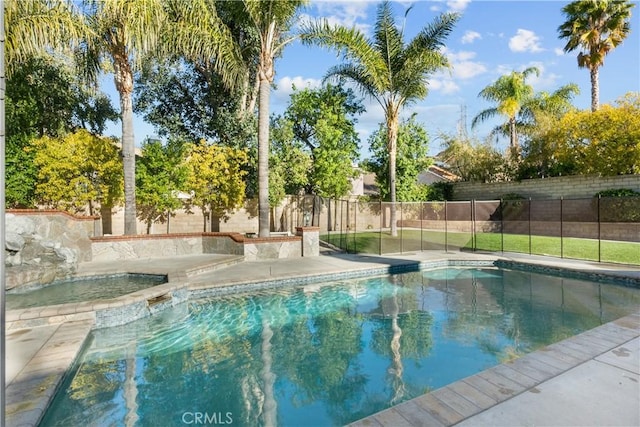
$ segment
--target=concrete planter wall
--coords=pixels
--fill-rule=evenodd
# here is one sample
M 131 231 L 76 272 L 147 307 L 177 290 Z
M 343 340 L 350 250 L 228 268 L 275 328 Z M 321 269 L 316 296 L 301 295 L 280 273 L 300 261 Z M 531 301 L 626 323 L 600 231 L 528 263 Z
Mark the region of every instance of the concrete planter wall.
M 281 236 L 269 238 L 249 238 L 237 233 L 189 233 L 187 234 L 150 235 L 124 236 L 107 236 L 92 238 L 92 260 L 97 261 L 104 261 L 149 258 L 201 254 L 220 254 L 243 255 L 249 261 L 268 259 L 298 258 L 303 256 L 302 243 L 304 239 L 300 236 Z M 312 255 L 314 251 L 308 250 L 308 256 Z M 320 254 L 318 249 L 315 254 Z

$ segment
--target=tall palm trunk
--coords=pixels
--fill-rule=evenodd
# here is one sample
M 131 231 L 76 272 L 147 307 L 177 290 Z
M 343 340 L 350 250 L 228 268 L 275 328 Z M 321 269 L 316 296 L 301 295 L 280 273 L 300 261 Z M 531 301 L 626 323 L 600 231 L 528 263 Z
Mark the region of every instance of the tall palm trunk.
M 403 378 L 403 366 L 401 352 L 401 342 L 402 330 L 398 323 L 399 311 L 399 307 L 397 293 L 397 285 L 395 286 L 392 301 L 392 325 L 391 325 L 393 334 L 390 345 L 392 361 L 389 371 L 393 376 L 392 381 L 393 395 L 390 402 L 392 405 L 401 401 L 405 394 L 405 386 Z
M 122 129 L 122 153 L 123 159 L 124 181 L 125 210 L 124 217 L 124 235 L 137 235 L 136 222 L 135 170 L 135 143 L 133 125 L 132 92 L 133 92 L 133 74 L 131 66 L 126 55 L 126 49 L 121 45 L 119 50 L 113 53 L 114 77 L 115 85 L 120 97 Z
M 517 131 L 516 126 L 516 118 L 512 116 L 509 120 L 510 145 L 510 153 L 511 160 L 518 161 L 520 158 L 520 149 Z
M 389 112 L 387 122 L 387 133 L 389 162 L 389 190 L 391 206 L 390 211 L 390 217 L 391 235 L 395 238 L 398 234 L 396 216 L 396 169 L 397 147 L 398 131 L 399 123 L 398 112 L 393 110 L 388 110 Z
M 596 112 L 599 108 L 599 68 L 596 66 L 592 66 L 590 70 L 591 90 L 591 108 L 592 112 Z
M 275 399 L 275 394 L 274 387 L 276 376 L 272 370 L 272 364 L 271 339 L 273 336 L 273 332 L 270 327 L 268 319 L 265 317 L 269 314 L 265 312 L 262 319 L 262 336 L 261 357 L 263 365 L 260 374 L 263 384 L 264 402 L 262 410 L 263 416 L 263 425 L 266 427 L 275 427 L 277 424 L 277 403 Z
M 268 178 L 269 172 L 268 164 L 269 156 L 269 112 L 270 84 L 269 80 L 261 77 L 259 95 L 259 112 L 258 135 L 258 192 L 259 214 L 259 237 L 269 237 L 270 233 L 269 204 L 269 182 Z

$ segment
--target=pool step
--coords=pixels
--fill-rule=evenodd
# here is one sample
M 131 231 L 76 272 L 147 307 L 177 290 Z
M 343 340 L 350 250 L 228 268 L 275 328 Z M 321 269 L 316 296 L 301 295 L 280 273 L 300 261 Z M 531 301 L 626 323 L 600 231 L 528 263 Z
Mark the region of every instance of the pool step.
M 237 256 L 231 256 L 220 259 L 218 259 L 208 262 L 187 269 L 186 268 L 184 272 L 187 277 L 193 277 L 201 274 L 210 272 L 231 266 L 239 263 L 244 261 L 244 256 L 239 255 Z

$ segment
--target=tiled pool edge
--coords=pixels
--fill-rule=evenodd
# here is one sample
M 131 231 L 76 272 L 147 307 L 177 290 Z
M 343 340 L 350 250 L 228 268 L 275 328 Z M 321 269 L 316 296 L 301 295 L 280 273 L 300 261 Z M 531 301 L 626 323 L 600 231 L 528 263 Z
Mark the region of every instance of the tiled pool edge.
M 84 347 L 88 342 L 88 338 L 94 323 L 90 320 L 79 321 L 62 323 L 52 335 L 5 389 L 6 395 L 5 417 L 6 425 L 15 426 L 34 427 L 38 425 L 50 403 Z
M 349 424 L 349 427 L 417 426 L 426 425 L 437 427 L 452 426 L 470 418 L 526 392 L 535 392 L 537 386 L 577 367 L 624 345 L 630 341 L 640 337 L 640 311 L 555 343 L 511 361 L 504 363 L 389 408 Z
M 250 281 L 242 281 L 216 286 L 197 284 L 189 285 L 189 300 L 210 297 L 215 297 L 250 292 L 258 290 L 276 289 L 282 287 L 299 286 L 330 281 L 337 281 L 392 274 L 398 274 L 402 273 L 455 266 L 474 267 L 490 267 L 495 265 L 496 260 L 446 260 L 410 262 L 382 267 L 365 268 L 335 273 L 325 273 L 309 275 L 293 275 L 289 277 L 276 277 L 272 279 L 262 279 Z

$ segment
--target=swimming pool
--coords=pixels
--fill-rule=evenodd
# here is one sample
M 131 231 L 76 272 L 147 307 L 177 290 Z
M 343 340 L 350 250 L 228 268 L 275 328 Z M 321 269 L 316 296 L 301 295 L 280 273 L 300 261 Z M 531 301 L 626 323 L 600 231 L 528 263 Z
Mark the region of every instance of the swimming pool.
M 55 282 L 45 286 L 29 289 L 25 291 L 14 290 L 6 293 L 6 306 L 9 310 L 86 301 L 104 300 L 114 298 L 167 282 L 167 277 L 162 275 L 136 274 L 119 274 L 110 276 L 78 278 Z
M 510 359 L 633 312 L 640 302 L 640 289 L 496 268 L 450 268 L 338 282 L 194 301 L 124 326 L 94 331 L 91 341 L 44 416 L 42 425 L 116 425 L 133 424 L 142 426 L 200 424 L 320 426 L 345 424 Z

